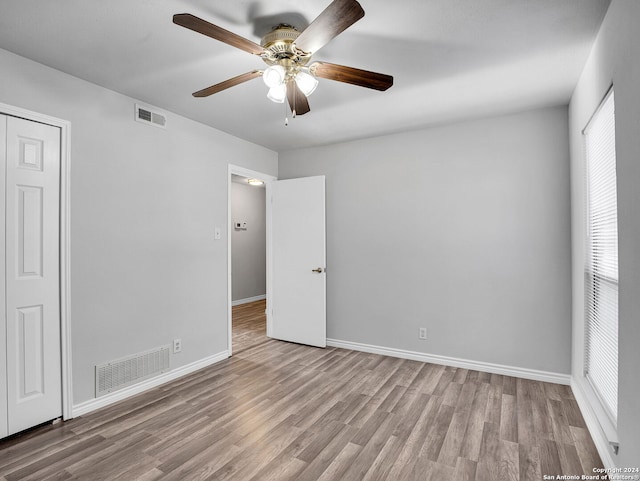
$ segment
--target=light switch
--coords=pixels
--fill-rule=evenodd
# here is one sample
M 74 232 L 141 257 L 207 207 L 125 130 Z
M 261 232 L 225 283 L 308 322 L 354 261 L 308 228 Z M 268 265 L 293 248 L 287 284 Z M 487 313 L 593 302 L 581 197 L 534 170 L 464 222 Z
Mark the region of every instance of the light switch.
M 220 240 L 221 238 L 221 229 L 218 227 L 216 227 L 214 232 L 214 239 L 216 240 Z

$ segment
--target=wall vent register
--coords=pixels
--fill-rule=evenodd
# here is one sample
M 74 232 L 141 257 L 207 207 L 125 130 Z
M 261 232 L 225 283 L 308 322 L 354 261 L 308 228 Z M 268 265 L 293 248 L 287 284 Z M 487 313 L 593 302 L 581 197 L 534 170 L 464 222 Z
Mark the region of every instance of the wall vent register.
M 154 349 L 108 362 L 101 364 L 95 366 L 96 375 L 95 373 L 96 384 L 95 389 L 97 397 L 107 394 L 131 385 L 169 370 L 170 366 L 170 354 L 172 346 L 166 345 Z
M 144 123 L 158 127 L 162 128 L 166 128 L 166 122 L 167 120 L 166 115 L 156 110 L 136 104 L 135 105 L 135 120 Z

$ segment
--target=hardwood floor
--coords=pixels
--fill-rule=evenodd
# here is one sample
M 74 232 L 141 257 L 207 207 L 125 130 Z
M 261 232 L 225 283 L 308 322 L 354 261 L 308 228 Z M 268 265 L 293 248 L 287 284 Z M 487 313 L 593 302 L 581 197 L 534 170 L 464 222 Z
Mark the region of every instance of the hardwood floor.
M 266 302 L 265 300 L 245 304 L 232 307 L 233 335 L 233 354 L 234 356 L 247 349 L 269 341 L 266 335 L 266 320 L 265 316 Z
M 29 480 L 296 480 L 486 481 L 512 480 L 541 481 L 544 475 L 586 475 L 602 465 L 569 387 L 334 348 L 321 349 L 269 340 L 264 333 L 264 300 L 234 308 L 234 357 L 114 405 L 73 420 L 39 428 L 0 443 L 0 481 Z

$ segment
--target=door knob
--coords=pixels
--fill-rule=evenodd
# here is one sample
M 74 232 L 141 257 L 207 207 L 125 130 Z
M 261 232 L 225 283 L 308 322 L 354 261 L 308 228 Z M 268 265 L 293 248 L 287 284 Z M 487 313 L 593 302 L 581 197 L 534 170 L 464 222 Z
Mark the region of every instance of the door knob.
M 322 273 L 323 272 L 323 268 L 321 267 L 319 267 L 315 269 L 312 269 L 312 272 L 318 273 Z

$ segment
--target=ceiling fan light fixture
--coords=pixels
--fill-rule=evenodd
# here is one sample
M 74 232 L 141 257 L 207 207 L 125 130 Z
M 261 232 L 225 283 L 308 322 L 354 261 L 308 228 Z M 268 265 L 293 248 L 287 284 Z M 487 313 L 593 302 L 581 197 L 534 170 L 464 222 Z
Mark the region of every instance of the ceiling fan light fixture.
M 276 86 L 270 88 L 267 95 L 267 98 L 272 101 L 278 103 L 282 103 L 285 101 L 287 94 L 286 84 L 283 83 Z
M 317 77 L 382 91 L 386 90 L 394 84 L 392 76 L 341 65 L 316 61 L 309 64 L 313 54 L 364 16 L 364 11 L 357 0 L 331 0 L 330 4 L 313 20 L 309 23 L 302 19 L 306 27 L 301 31 L 288 24 L 281 22 L 262 38 L 259 44 L 188 13 L 175 14 L 172 19 L 175 24 L 211 38 L 261 58 L 267 66 L 264 70 L 254 70 L 229 79 L 193 93 L 193 97 L 206 97 L 261 76 L 269 89 L 267 96 L 273 102 L 285 104 L 286 117 L 290 111 L 293 116 L 307 114 L 310 110 L 307 97 L 314 92 L 318 84 Z M 270 16 L 268 21 L 271 25 L 273 20 Z
M 284 68 L 280 65 L 273 65 L 264 70 L 263 76 L 263 81 L 268 87 L 273 88 L 283 84 L 286 77 L 286 72 Z
M 295 78 L 297 84 L 300 89 L 307 97 L 311 95 L 315 90 L 318 84 L 318 81 L 315 77 L 308 73 L 303 71 L 300 71 Z

